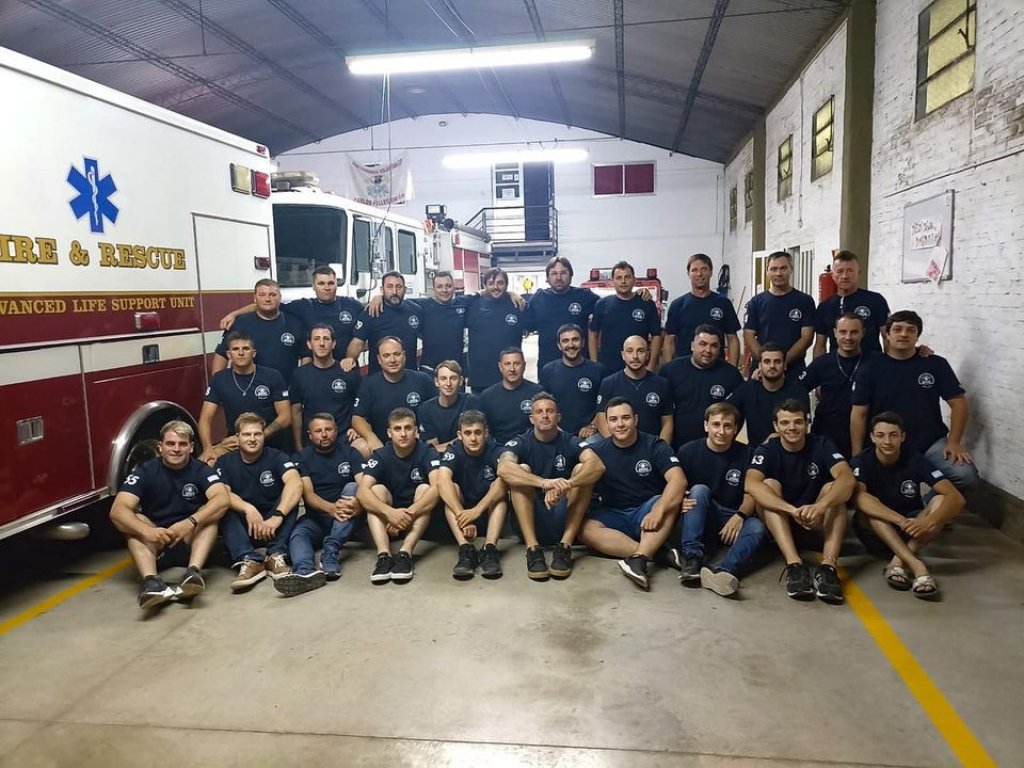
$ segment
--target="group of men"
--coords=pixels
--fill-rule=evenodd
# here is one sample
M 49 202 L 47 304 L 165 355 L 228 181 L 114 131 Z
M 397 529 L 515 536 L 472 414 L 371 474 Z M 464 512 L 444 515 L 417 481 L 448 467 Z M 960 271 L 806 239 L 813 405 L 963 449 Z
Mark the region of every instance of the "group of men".
M 282 304 L 276 282 L 257 282 L 254 304 L 228 316 L 199 423 L 199 457 L 190 425 L 171 421 L 161 435 L 160 456 L 128 475 L 111 511 L 144 580 L 139 602 L 145 609 L 202 592 L 202 568 L 220 533 L 238 572 L 231 589 L 245 592 L 268 575 L 285 596 L 307 592 L 341 576 L 341 547 L 358 534 L 379 553 L 369 579 L 376 584 L 411 580 L 415 547 L 423 537 L 450 538 L 459 546 L 454 578 L 502 576 L 498 542 L 508 519 L 526 546 L 526 573 L 531 580 L 569 577 L 576 543 L 616 559 L 623 575 L 646 590 L 654 561 L 678 568 L 680 581 L 731 596 L 773 539 L 786 561 L 784 581 L 790 597 L 843 601 L 837 563 L 852 505 L 854 529 L 870 551 L 890 557 L 883 573 L 888 585 L 928 599 L 939 591 L 919 552 L 965 504 L 959 491 L 978 477 L 962 439 L 969 415 L 964 391 L 946 360 L 917 344 L 923 324 L 914 311 L 890 313 L 883 296 L 860 288 L 857 256 L 843 251 L 832 262 L 838 294 L 820 305 L 791 285 L 792 257 L 781 251 L 767 257 L 769 288 L 751 299 L 742 331 L 753 369 L 746 380 L 739 369 L 739 320 L 728 299 L 710 291 L 711 259 L 697 253 L 686 264 L 692 290 L 672 302 L 664 328 L 649 294 L 636 292 L 633 267 L 623 261 L 613 269 L 614 295 L 602 297 L 572 285 L 572 266 L 560 256 L 547 263 L 548 286 L 523 307 L 502 270 L 489 270 L 480 295 L 457 296 L 449 273 L 435 275 L 433 299 L 408 301 L 400 272 L 383 276 L 380 297 L 365 307 L 338 295 L 335 274 L 324 266 L 314 272 L 315 297 Z M 190 545 L 188 569 L 176 589 L 159 579 L 156 559 L 178 542 Z M 539 332 L 538 382 L 528 381 L 521 340 L 526 329 Z M 219 410 L 232 429 L 223 441 L 212 440 Z M 806 548 L 823 552 L 813 575 L 800 558 Z M 369 374 L 362 377 L 357 359 L 369 351 Z M 950 428 L 942 420 L 940 400 L 950 406 Z M 810 392 L 818 393 L 813 425 L 810 420 Z

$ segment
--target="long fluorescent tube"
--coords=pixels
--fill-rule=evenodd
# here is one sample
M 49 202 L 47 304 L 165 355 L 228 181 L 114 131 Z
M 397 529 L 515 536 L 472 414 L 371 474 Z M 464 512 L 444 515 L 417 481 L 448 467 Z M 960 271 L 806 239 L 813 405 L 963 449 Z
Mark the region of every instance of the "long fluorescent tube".
M 581 148 L 560 148 L 556 149 L 541 149 L 515 150 L 469 153 L 446 155 L 441 162 L 445 168 L 457 169 L 487 167 L 502 163 L 527 162 L 543 162 L 566 163 L 585 161 L 588 157 L 588 151 Z
M 506 66 L 533 65 L 586 60 L 592 56 L 595 44 L 594 39 L 585 40 L 478 47 L 411 52 L 346 56 L 346 62 L 352 74 L 385 74 L 416 73 Z

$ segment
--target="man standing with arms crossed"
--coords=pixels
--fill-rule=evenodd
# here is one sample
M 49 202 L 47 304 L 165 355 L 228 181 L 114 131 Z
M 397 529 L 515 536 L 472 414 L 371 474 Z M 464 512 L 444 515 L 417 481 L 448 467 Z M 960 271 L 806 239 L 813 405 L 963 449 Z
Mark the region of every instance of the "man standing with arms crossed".
M 698 326 L 709 325 L 717 329 L 721 344 L 720 353 L 734 368 L 739 363 L 739 340 L 737 335 L 741 327 L 734 308 L 728 299 L 711 290 L 710 284 L 713 267 L 711 259 L 704 254 L 695 254 L 687 260 L 687 271 L 692 290 L 672 301 L 668 309 L 662 355 L 664 363 L 688 354 Z
M 763 345 L 770 342 L 777 344 L 783 349 L 785 356 L 785 370 L 795 377 L 804 367 L 804 358 L 814 339 L 815 307 L 812 297 L 792 287 L 791 282 L 793 268 L 791 255 L 784 251 L 776 251 L 767 257 L 767 270 L 770 284 L 768 289 L 752 297 L 748 305 L 744 329 L 744 343 L 751 352 L 755 368 Z

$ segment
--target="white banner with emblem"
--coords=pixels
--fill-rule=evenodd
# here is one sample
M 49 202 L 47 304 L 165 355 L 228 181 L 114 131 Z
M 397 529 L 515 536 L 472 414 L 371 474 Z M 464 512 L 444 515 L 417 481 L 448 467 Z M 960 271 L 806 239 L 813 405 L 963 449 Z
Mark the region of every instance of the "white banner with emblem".
M 412 179 L 406 155 L 402 154 L 387 162 L 361 163 L 352 160 L 349 167 L 352 181 L 352 198 L 359 203 L 383 208 L 403 205 L 414 198 Z

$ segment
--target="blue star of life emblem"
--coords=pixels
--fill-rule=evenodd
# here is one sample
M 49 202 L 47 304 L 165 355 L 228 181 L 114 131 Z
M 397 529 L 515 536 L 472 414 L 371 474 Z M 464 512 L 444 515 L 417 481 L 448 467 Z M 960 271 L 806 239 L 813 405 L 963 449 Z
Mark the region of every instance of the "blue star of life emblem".
M 77 220 L 89 214 L 90 232 L 97 233 L 104 233 L 104 217 L 112 224 L 116 222 L 119 209 L 109 198 L 118 190 L 110 174 L 100 177 L 97 160 L 83 157 L 84 173 L 72 165 L 66 180 L 79 194 L 68 203 Z

